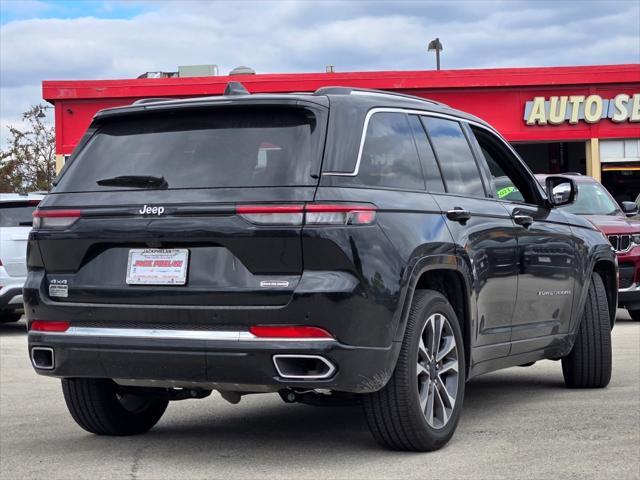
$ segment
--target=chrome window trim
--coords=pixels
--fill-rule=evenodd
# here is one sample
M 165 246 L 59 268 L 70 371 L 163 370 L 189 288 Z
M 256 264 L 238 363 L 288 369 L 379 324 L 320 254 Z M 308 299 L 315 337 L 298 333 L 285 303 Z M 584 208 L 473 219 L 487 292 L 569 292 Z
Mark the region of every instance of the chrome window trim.
M 73 326 L 63 332 L 30 331 L 29 334 L 36 334 L 70 336 L 96 337 L 119 338 L 163 339 L 184 340 L 205 340 L 239 342 L 244 341 L 275 342 L 287 341 L 290 342 L 335 342 L 335 338 L 276 338 L 258 337 L 247 331 L 221 331 L 179 330 L 159 329 L 115 328 L 85 327 Z
M 323 172 L 322 176 L 342 176 L 353 177 L 358 175 L 367 131 L 371 117 L 377 113 L 401 113 L 418 115 L 436 117 L 442 118 L 462 123 L 463 122 L 483 128 L 497 136 L 509 149 L 513 153 L 519 158 L 517 154 L 510 144 L 504 140 L 496 130 L 481 123 L 452 115 L 422 110 L 417 110 L 404 108 L 376 107 L 368 111 L 366 115 L 361 136 L 358 154 L 355 167 L 352 172 Z

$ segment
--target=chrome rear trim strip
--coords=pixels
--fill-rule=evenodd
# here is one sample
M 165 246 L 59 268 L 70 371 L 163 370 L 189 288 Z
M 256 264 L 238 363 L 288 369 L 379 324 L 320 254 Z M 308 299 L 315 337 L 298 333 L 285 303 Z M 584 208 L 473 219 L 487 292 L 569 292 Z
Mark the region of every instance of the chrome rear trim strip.
M 146 329 L 112 328 L 80 327 L 73 326 L 64 332 L 57 332 L 31 331 L 28 333 L 38 334 L 72 336 L 120 338 L 168 339 L 206 340 L 238 342 L 243 341 L 254 341 L 279 342 L 283 341 L 296 342 L 335 342 L 334 338 L 272 338 L 258 337 L 247 331 L 215 331 L 193 330 Z

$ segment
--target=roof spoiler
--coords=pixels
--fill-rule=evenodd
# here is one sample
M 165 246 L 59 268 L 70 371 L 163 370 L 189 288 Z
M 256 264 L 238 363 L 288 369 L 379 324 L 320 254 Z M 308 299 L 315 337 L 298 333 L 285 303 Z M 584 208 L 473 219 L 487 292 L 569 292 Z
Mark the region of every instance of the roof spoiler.
M 246 89 L 242 83 L 234 81 L 228 82 L 223 94 L 225 96 L 248 95 L 251 93 Z

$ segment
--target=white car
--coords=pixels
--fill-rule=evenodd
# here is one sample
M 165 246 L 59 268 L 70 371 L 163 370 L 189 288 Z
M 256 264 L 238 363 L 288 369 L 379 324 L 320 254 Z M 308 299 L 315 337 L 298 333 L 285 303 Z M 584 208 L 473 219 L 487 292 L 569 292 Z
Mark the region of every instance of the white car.
M 32 224 L 32 213 L 44 196 L 40 194 L 0 194 L 0 323 L 19 321 L 23 307 L 22 290 L 27 273 L 26 262 L 26 250 L 28 237 Z

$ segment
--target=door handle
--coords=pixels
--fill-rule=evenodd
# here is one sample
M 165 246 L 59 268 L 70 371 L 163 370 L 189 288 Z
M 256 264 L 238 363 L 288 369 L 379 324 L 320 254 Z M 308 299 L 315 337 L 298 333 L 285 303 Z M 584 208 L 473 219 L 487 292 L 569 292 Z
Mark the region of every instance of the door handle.
M 449 220 L 460 222 L 462 225 L 472 217 L 470 211 L 458 207 L 454 207 L 456 208 L 447 211 L 446 215 Z
M 520 214 L 517 214 L 513 216 L 513 218 L 514 222 L 519 225 L 524 226 L 522 227 L 528 228 L 533 222 L 534 221 L 532 216 Z

